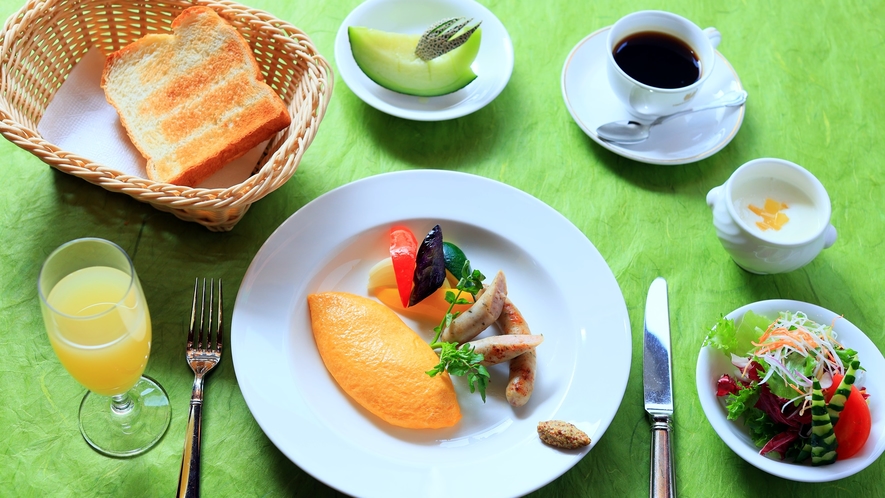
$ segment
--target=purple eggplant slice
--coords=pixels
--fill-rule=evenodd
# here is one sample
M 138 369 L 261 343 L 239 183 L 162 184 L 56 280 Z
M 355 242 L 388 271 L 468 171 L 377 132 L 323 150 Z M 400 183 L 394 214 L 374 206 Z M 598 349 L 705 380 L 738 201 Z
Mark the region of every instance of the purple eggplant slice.
M 412 289 L 409 300 L 409 306 L 415 305 L 441 287 L 446 277 L 446 272 L 442 233 L 439 225 L 435 225 L 429 232 L 418 247 Z

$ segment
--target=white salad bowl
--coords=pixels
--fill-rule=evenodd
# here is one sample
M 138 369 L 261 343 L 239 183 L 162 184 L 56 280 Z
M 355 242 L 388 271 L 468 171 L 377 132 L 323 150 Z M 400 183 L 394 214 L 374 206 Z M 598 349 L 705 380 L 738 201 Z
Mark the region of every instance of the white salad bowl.
M 704 413 L 716 432 L 731 449 L 747 462 L 768 473 L 786 479 L 803 482 L 827 482 L 850 476 L 864 469 L 875 461 L 885 450 L 885 364 L 885 358 L 873 342 L 859 329 L 848 320 L 833 312 L 819 306 L 795 300 L 767 300 L 746 305 L 728 314 L 727 318 L 736 320 L 749 310 L 760 315 L 774 317 L 781 311 L 803 311 L 811 320 L 830 325 L 835 319 L 834 330 L 841 345 L 857 351 L 861 365 L 866 371 L 859 383 L 866 387 L 870 395 L 868 399 L 872 421 L 870 436 L 861 451 L 852 457 L 828 465 L 815 467 L 806 463 L 800 464 L 779 461 L 759 454 L 760 449 L 753 444 L 742 421 L 727 421 L 727 412 L 721 400 L 716 397 L 717 381 L 722 374 L 735 372 L 735 368 L 723 353 L 707 346 L 701 348 L 696 367 L 696 387 Z

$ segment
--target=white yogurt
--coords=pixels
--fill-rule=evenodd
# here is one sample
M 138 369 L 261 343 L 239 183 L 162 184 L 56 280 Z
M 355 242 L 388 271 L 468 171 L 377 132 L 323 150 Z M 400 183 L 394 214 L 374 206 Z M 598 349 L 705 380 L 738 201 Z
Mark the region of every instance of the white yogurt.
M 746 228 L 755 235 L 768 241 L 786 244 L 803 242 L 820 232 L 827 221 L 821 209 L 817 206 L 809 195 L 794 185 L 781 179 L 763 176 L 754 178 L 735 186 L 732 195 L 735 210 Z M 790 219 L 782 224 L 779 229 L 773 228 L 763 229 L 756 222 L 763 222 L 763 218 L 750 209 L 751 205 L 757 208 L 763 209 L 768 198 L 787 206 L 779 210 Z

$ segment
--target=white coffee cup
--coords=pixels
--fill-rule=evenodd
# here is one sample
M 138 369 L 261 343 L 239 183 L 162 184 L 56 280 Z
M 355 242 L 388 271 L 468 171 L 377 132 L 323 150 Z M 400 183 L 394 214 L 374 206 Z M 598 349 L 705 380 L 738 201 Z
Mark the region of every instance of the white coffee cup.
M 640 11 L 628 15 L 617 21 L 609 31 L 607 39 L 608 79 L 615 94 L 628 108 L 631 113 L 640 117 L 653 117 L 666 115 L 686 109 L 713 71 L 716 58 L 715 51 L 721 40 L 720 32 L 712 27 L 703 30 L 689 20 L 672 13 L 661 11 Z M 614 51 L 623 41 L 632 35 L 645 32 L 654 32 L 667 34 L 680 40 L 690 48 L 699 62 L 700 70 L 699 78 L 689 85 L 677 88 L 660 88 L 638 81 L 626 73 L 615 61 Z
M 831 208 L 829 196 L 820 181 L 806 169 L 784 159 L 760 158 L 740 166 L 723 185 L 713 188 L 707 195 L 706 200 L 713 213 L 713 224 L 721 244 L 739 266 L 752 273 L 769 274 L 789 272 L 808 264 L 824 249 L 833 245 L 837 237 L 836 229 L 830 224 Z M 778 223 L 766 222 L 764 215 L 756 213 L 764 210 L 766 199 L 783 205 L 776 209 L 790 219 L 779 228 L 771 228 Z

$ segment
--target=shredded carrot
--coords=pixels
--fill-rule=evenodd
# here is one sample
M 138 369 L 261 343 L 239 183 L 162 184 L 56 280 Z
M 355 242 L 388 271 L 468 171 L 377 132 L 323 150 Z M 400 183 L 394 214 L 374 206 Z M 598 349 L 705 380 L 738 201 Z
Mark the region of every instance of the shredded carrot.
M 743 368 L 742 373 L 741 371 L 743 377 L 746 377 L 750 367 L 753 364 L 750 362 L 748 362 L 746 366 Z
M 844 318 L 844 315 L 839 315 L 834 318 L 831 323 L 830 327 L 833 329 L 835 328 L 835 324 L 837 320 Z M 843 345 L 837 341 L 835 337 L 832 337 L 831 340 L 835 346 L 836 346 L 841 349 L 844 349 Z
M 782 339 L 777 341 L 769 343 L 764 344 L 760 344 L 752 343 L 752 344 L 761 348 L 754 353 L 758 356 L 762 354 L 767 353 L 775 349 L 777 349 L 786 345 L 791 345 L 796 344 L 786 339 Z
M 759 339 L 760 343 L 765 341 L 770 336 L 774 329 L 777 322 L 774 322 L 768 326 L 765 332 Z
M 841 361 L 835 353 L 836 349 L 844 349 L 836 341 L 832 326 L 828 327 L 809 320 L 803 312 L 794 313 L 784 312 L 779 318 L 769 325 L 757 341 L 751 342 L 755 349 L 752 354 L 756 361 L 766 366 L 766 374 L 762 382 L 766 381 L 776 372 L 786 385 L 802 396 L 811 396 L 812 378 L 821 378 L 826 371 L 832 374 L 845 372 Z M 796 364 L 796 359 L 791 359 L 797 354 L 801 357 L 811 357 L 818 363 L 809 377 L 789 365 Z M 749 369 L 749 365 L 743 369 L 745 377 Z

